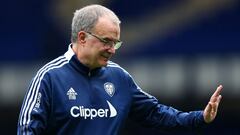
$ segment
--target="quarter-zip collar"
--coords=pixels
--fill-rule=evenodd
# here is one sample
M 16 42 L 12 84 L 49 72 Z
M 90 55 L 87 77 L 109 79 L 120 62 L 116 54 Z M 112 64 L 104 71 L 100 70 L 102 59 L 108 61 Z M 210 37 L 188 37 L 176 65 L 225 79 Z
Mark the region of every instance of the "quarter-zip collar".
M 78 59 L 76 55 L 72 49 L 72 44 L 70 44 L 68 48 L 68 51 L 64 54 L 67 59 L 68 59 L 71 66 L 79 72 L 90 77 L 91 76 L 93 76 L 100 72 L 100 71 L 104 69 L 104 67 L 96 68 L 91 70 L 90 68 L 81 63 Z

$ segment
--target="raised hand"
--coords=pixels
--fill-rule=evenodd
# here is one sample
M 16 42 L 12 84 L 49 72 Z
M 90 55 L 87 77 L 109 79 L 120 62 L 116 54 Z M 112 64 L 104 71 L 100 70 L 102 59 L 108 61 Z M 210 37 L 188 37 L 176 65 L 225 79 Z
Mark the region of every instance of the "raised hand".
M 217 114 L 219 104 L 221 100 L 222 96 L 220 94 L 223 88 L 223 86 L 221 85 L 219 86 L 218 86 L 216 90 L 211 97 L 210 100 L 207 105 L 205 109 L 204 110 L 203 117 L 204 115 L 204 120 L 207 124 L 208 123 L 212 122 L 215 118 Z

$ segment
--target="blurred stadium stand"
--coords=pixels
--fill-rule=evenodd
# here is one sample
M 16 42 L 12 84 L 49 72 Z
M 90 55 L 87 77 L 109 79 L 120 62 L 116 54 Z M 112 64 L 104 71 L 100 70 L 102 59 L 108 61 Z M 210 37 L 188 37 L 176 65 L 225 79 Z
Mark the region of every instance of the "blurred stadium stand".
M 128 120 L 122 134 L 125 135 L 135 134 L 142 135 L 151 135 L 159 134 L 163 135 L 176 134 L 201 134 L 236 135 L 240 134 L 240 108 L 238 105 L 240 99 L 240 0 L 170 0 L 157 0 L 139 1 L 117 0 L 113 1 L 101 0 L 89 0 L 84 2 L 77 0 L 54 0 L 33 1 L 27 0 L 23 1 L 13 0 L 9 1 L 3 1 L 0 7 L 1 20 L 0 27 L 1 31 L 0 40 L 1 47 L 0 60 L 0 117 L 1 123 L 0 130 L 1 134 L 6 135 L 16 134 L 16 129 L 18 116 L 23 98 L 31 79 L 39 68 L 50 60 L 64 53 L 70 41 L 71 23 L 72 15 L 75 10 L 88 4 L 95 3 L 105 5 L 114 11 L 122 21 L 121 38 L 124 42 L 123 47 L 118 51 L 113 60 L 118 63 L 131 73 L 139 85 L 146 91 L 157 97 L 161 103 L 169 105 L 181 110 L 187 111 L 203 109 L 215 88 L 220 84 L 224 84 L 223 99 L 217 119 L 210 125 L 200 131 L 163 132 L 157 130 L 140 127 L 138 124 Z

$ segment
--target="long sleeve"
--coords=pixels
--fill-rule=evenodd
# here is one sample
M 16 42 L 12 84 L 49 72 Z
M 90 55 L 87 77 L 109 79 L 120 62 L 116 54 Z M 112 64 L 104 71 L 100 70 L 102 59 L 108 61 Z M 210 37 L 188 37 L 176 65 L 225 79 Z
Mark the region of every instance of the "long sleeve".
M 143 125 L 158 128 L 162 128 L 166 129 L 173 128 L 177 128 L 181 127 L 192 128 L 200 127 L 205 124 L 204 120 L 203 119 L 203 112 L 201 111 L 183 112 L 168 106 L 159 103 L 157 99 L 156 98 L 141 90 L 141 89 L 134 81 L 130 75 L 130 77 L 129 81 L 131 89 L 133 92 L 133 98 L 132 105 L 130 113 L 130 117 L 139 123 Z
M 31 135 L 38 135 L 42 133 L 46 129 L 48 116 L 49 116 L 50 106 L 49 93 L 50 95 L 49 86 L 48 82 L 49 83 L 46 78 L 43 74 L 38 73 L 32 81 L 30 85 L 27 93 L 26 93 L 19 117 L 17 133 L 19 135 L 26 135 L 24 134 Z

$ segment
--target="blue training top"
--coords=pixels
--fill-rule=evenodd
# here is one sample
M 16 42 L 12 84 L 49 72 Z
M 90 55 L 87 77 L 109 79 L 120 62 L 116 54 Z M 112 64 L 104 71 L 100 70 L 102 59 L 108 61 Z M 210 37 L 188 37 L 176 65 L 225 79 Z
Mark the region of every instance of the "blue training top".
M 182 112 L 170 107 L 158 103 L 158 100 L 154 97 L 141 90 L 141 89 L 134 81 L 130 74 L 121 67 L 113 62 L 109 61 L 106 67 L 103 67 L 92 70 L 80 63 L 73 51 L 70 44 L 68 51 L 63 55 L 50 62 L 41 68 L 33 79 L 25 96 L 19 117 L 18 127 L 17 131 L 18 135 L 46 134 L 67 135 L 117 135 L 124 123 L 127 117 L 129 117 L 141 124 L 158 128 L 172 128 L 182 126 L 192 128 L 200 126 L 204 123 L 202 111 Z

